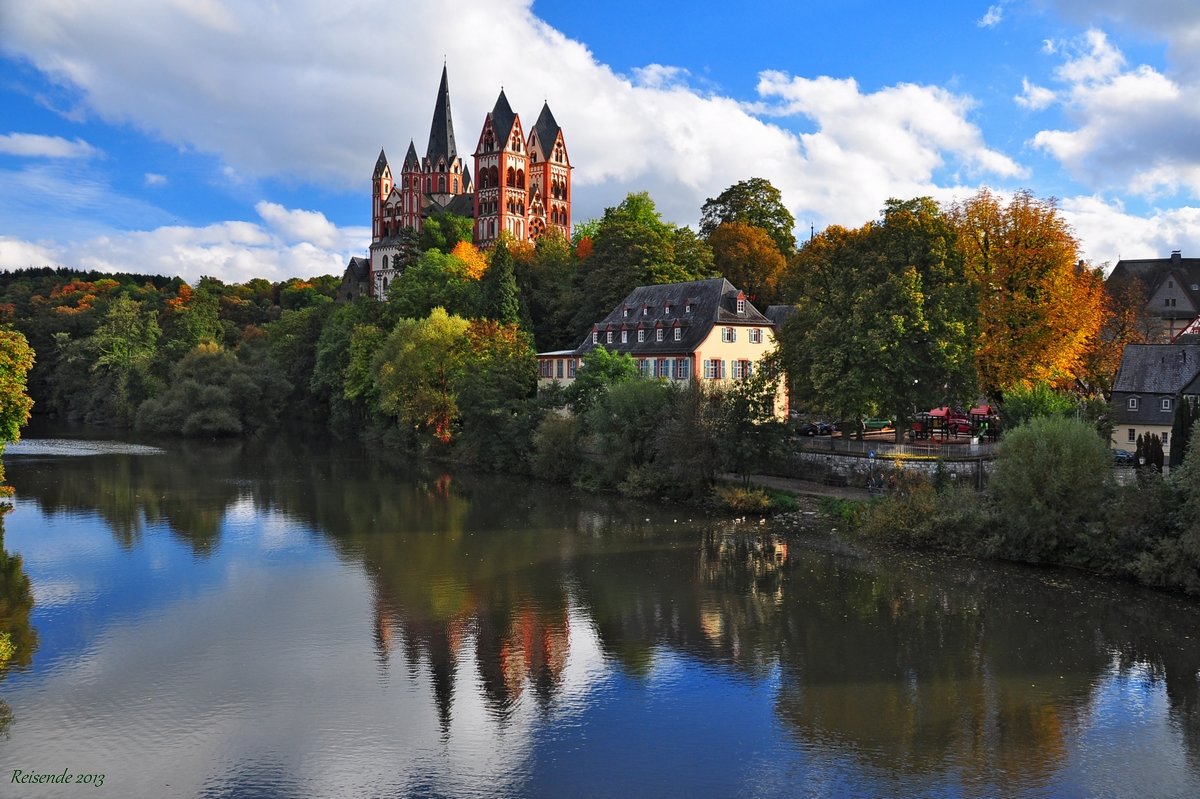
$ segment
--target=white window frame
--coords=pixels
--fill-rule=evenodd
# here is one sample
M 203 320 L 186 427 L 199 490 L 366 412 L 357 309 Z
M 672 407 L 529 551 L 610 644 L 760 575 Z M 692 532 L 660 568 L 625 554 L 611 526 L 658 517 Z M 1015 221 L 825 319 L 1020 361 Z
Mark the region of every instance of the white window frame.
M 606 343 L 612 343 L 613 339 L 613 332 L 611 331 L 607 331 Z
M 1127 410 L 1138 410 L 1138 397 L 1129 397 L 1127 403 Z
M 741 314 L 745 313 L 746 307 L 746 299 L 737 299 L 737 313 Z
M 637 330 L 638 336 L 638 343 L 645 343 L 645 330 L 641 329 Z
M 594 344 L 598 344 L 598 331 L 593 331 L 592 334 L 592 343 Z
M 628 343 L 628 330 L 621 330 L 621 343 L 623 344 Z
M 681 328 L 676 327 L 674 330 L 674 341 L 681 341 Z
M 662 328 L 658 328 L 656 331 L 656 341 L 661 343 L 664 339 L 664 332 Z
M 1163 397 L 1161 400 L 1161 410 L 1166 411 L 1171 410 L 1171 399 L 1167 397 Z

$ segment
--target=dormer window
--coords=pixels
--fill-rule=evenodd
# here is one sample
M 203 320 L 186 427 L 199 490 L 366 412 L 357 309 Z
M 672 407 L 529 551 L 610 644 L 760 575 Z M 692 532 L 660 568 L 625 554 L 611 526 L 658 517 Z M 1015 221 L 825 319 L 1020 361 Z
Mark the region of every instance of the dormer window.
M 600 344 L 600 335 L 599 331 L 593 330 L 592 333 L 592 344 Z
M 690 303 L 686 303 L 684 309 L 684 313 L 688 315 L 691 311 L 692 307 Z
M 625 307 L 624 309 L 623 307 L 623 315 L 624 317 L 628 317 L 629 312 L 629 308 Z
M 642 312 L 644 317 L 645 316 L 649 314 L 649 306 L 643 306 Z
M 736 302 L 736 309 L 738 314 L 744 314 L 746 309 L 746 300 L 739 297 Z
M 638 343 L 645 343 L 645 329 L 640 329 L 637 331 L 638 335 Z
M 681 328 L 677 327 L 674 330 L 674 339 L 676 342 L 681 341 Z
M 1139 405 L 1138 397 L 1129 397 L 1127 406 L 1128 410 L 1137 410 Z
M 672 307 L 670 304 L 666 304 L 664 310 L 664 314 L 668 316 L 672 313 L 671 312 Z
M 664 332 L 662 328 L 658 328 L 656 331 L 656 341 L 661 343 L 664 339 Z
M 610 329 L 610 331 L 607 331 L 606 342 L 607 343 L 612 343 L 613 339 L 613 333 Z
M 1171 399 L 1165 397 L 1161 399 L 1161 410 L 1166 411 L 1171 410 Z
M 621 343 L 628 343 L 628 331 L 622 329 L 621 334 Z

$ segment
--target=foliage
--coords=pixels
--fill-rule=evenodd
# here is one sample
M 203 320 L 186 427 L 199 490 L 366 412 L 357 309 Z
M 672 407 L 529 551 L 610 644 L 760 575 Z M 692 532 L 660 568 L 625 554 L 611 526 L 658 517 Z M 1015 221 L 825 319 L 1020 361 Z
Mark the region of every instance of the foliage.
M 363 326 L 378 325 L 390 328 L 394 323 L 394 306 L 364 299 L 338 306 L 330 315 L 323 326 L 317 341 L 314 366 L 308 388 L 321 406 L 332 430 L 347 431 L 365 422 L 370 409 L 367 399 L 370 394 L 348 393 L 352 355 L 352 342 L 355 331 Z M 361 373 L 356 376 L 356 387 L 361 385 Z M 364 359 L 367 366 L 370 362 L 370 353 Z M 364 358 L 357 365 L 362 369 Z
M 1007 557 L 1033 561 L 1069 562 L 1086 539 L 1095 534 L 1112 482 L 1111 457 L 1106 445 L 1087 424 L 1073 419 L 1043 416 L 1007 433 L 989 484 L 999 522 L 993 550 Z
M 652 201 L 646 193 L 629 194 L 619 206 L 607 208 L 598 225 L 590 255 L 581 260 L 579 275 L 580 296 L 575 318 L 576 333 L 581 332 L 610 310 L 635 287 L 700 279 L 710 276 L 713 270 L 711 249 L 688 228 L 679 228 L 662 221 Z
M 614 385 L 636 378 L 640 374 L 636 363 L 630 355 L 617 353 L 600 346 L 587 353 L 582 359 L 575 379 L 565 391 L 567 402 L 575 412 L 581 414 L 587 412 L 603 393 Z
M 294 417 L 308 417 L 317 415 L 317 404 L 309 390 L 316 365 L 317 347 L 324 324 L 333 311 L 333 305 L 326 303 L 295 310 L 284 310 L 277 320 L 267 325 L 267 338 L 272 358 L 282 371 L 282 375 L 292 390 L 288 405 Z
M 1095 346 L 1105 315 L 1102 275 L 1080 265 L 1077 242 L 1053 199 L 1039 200 L 1027 191 L 1017 192 L 1006 205 L 985 188 L 971 198 L 950 208 L 948 215 L 957 230 L 959 245 L 965 257 L 966 272 L 978 298 L 978 326 L 976 338 L 976 365 L 981 390 L 994 397 L 1013 385 L 1045 382 L 1065 387 L 1085 372 L 1085 359 Z
M 739 223 L 761 229 L 770 237 L 780 254 L 788 256 L 797 249 L 794 234 L 795 220 L 782 201 L 782 195 L 768 180 L 761 178 L 751 178 L 732 185 L 715 198 L 708 198 L 702 207 L 700 231 L 701 235 L 710 238 L 715 230 L 722 224 Z
M 435 249 L 424 253 L 392 283 L 388 290 L 388 304 L 392 306 L 397 318 L 421 319 L 426 317 L 434 308 L 441 307 L 449 313 L 464 316 L 474 315 L 478 302 L 479 282 L 470 277 L 470 265 L 456 256 L 446 255 Z
M 22 333 L 0 326 L 0 454 L 5 444 L 20 440 L 20 429 L 28 421 L 33 403 L 27 392 L 27 376 L 34 364 L 35 354 Z
M 200 345 L 186 356 L 172 369 L 170 386 L 157 397 L 147 400 L 138 408 L 137 429 L 162 434 L 181 434 L 186 437 L 209 437 L 232 436 L 259 431 L 275 423 L 291 388 L 262 342 L 245 346 L 244 358 L 209 343 Z
M 537 364 L 530 337 L 515 324 L 503 324 L 490 320 L 474 320 L 467 329 L 468 362 L 454 384 L 460 410 L 459 456 L 469 462 L 496 471 L 523 472 L 528 470 L 533 448 L 532 436 L 540 421 L 541 411 L 530 399 L 534 395 L 537 378 Z
M 615 487 L 630 476 L 631 469 L 649 464 L 654 456 L 656 434 L 670 399 L 671 387 L 664 382 L 638 379 L 616 383 L 601 394 L 583 415 L 583 431 L 589 438 L 595 458 L 593 478 L 602 486 Z M 645 495 L 650 490 L 639 486 L 639 495 Z
M 578 416 L 549 413 L 542 418 L 533 436 L 532 473 L 540 479 L 555 482 L 572 483 L 580 466 L 581 454 L 579 445 Z
M 423 220 L 420 235 L 420 251 L 437 250 L 444 254 L 449 254 L 461 242 L 473 242 L 473 219 L 443 211 L 434 214 Z
M 707 237 L 707 242 L 713 251 L 714 267 L 732 284 L 743 291 L 762 309 L 779 298 L 779 280 L 786 267 L 786 260 L 765 230 L 738 222 L 719 224 Z
M 504 324 L 519 324 L 521 317 L 518 289 L 515 274 L 514 259 L 505 240 L 501 239 L 492 250 L 490 266 L 480 282 L 479 315 Z
M 1170 439 L 1171 445 L 1170 466 L 1174 468 L 1182 464 L 1188 451 L 1195 419 L 1195 409 L 1191 401 L 1182 398 L 1177 402 Z
M 576 265 L 573 251 L 564 236 L 556 229 L 552 228 L 539 238 L 532 258 L 516 262 L 515 274 L 520 296 L 520 304 L 528 318 L 522 321 L 532 333 L 537 351 L 564 349 L 578 344 L 572 319 L 575 300 L 575 287 Z
M 720 507 L 735 512 L 761 514 L 766 514 L 772 510 L 773 504 L 771 496 L 764 490 L 742 486 L 716 485 L 713 490 L 715 500 Z
M 1015 385 L 1004 393 L 1002 412 L 1005 428 L 1010 429 L 1026 423 L 1035 418 L 1050 416 L 1066 417 L 1072 415 L 1077 407 L 1076 401 L 1071 395 L 1055 390 L 1048 382 L 1037 382 L 1030 385 Z
M 452 427 L 458 416 L 458 404 L 453 385 L 466 363 L 468 321 L 436 307 L 425 319 L 401 318 L 379 348 L 374 358 L 373 367 L 381 411 L 396 417 L 407 428 L 447 445 L 453 436 Z
M 973 341 L 976 304 L 955 244 L 955 233 L 932 200 L 921 198 L 907 201 L 889 200 L 881 220 L 854 231 L 831 227 L 808 243 L 797 256 L 789 279 L 798 299 L 797 312 L 779 331 L 779 353 L 794 389 L 816 409 L 842 419 L 883 416 L 895 419 L 898 439 L 915 410 L 960 401 L 974 395 Z
M 489 264 L 483 253 L 470 241 L 464 240 L 455 245 L 449 254 L 464 265 L 466 277 L 475 280 L 481 279 L 486 272 Z
M 1104 322 L 1096 343 L 1085 359 L 1083 381 L 1088 389 L 1096 393 L 1107 395 L 1111 393 L 1112 382 L 1117 372 L 1126 345 L 1142 343 L 1165 343 L 1165 337 L 1161 324 L 1148 310 L 1149 292 L 1141 278 L 1132 278 L 1111 280 L 1104 286 Z

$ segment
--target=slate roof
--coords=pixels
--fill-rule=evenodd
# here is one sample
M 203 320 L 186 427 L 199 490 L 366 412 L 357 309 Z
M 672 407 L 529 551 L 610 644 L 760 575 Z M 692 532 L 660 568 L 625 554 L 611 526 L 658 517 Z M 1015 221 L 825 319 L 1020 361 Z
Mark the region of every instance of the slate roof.
M 372 176 L 373 180 L 379 179 L 383 174 L 388 165 L 388 162 L 383 148 L 382 147 Z
M 1147 292 L 1152 293 L 1169 277 L 1173 276 L 1177 284 L 1189 297 L 1196 308 L 1200 308 L 1200 258 L 1183 258 L 1180 252 L 1173 252 L 1170 258 L 1148 259 L 1121 259 L 1107 278 L 1107 283 L 1111 286 L 1130 279 L 1137 278 L 1141 279 Z M 1181 317 L 1178 313 L 1173 314 L 1163 309 L 1151 308 L 1155 315 Z
M 1126 345 L 1113 388 L 1113 416 L 1116 423 L 1172 424 L 1173 411 L 1162 411 L 1159 399 L 1163 397 L 1175 398 L 1200 378 L 1200 345 L 1144 344 Z M 1128 409 L 1129 396 L 1137 396 L 1141 400 L 1137 409 Z
M 796 306 L 792 305 L 771 305 L 766 309 L 765 314 L 777 328 L 781 327 L 787 320 L 796 314 L 797 310 Z
M 449 99 L 447 69 L 444 65 L 432 122 L 426 157 L 431 162 L 435 163 L 439 157 L 443 157 L 448 166 L 457 157 Z
M 509 103 L 502 88 L 491 114 L 493 129 L 498 146 L 502 149 L 506 149 L 508 141 L 516 116 Z
M 534 126 L 534 130 L 543 155 L 548 158 L 553 149 L 554 143 L 561 128 L 557 123 L 547 103 L 545 103 Z
M 410 143 L 402 167 L 403 172 L 419 171 L 420 167 L 420 163 L 415 148 L 414 142 L 410 138 Z
M 348 264 L 346 272 L 355 280 L 364 281 L 369 278 L 370 267 L 370 263 L 368 259 L 360 257 L 351 257 Z
M 462 190 L 465 194 L 471 192 L 471 179 L 470 168 L 464 163 L 462 170 Z
M 473 194 L 462 194 L 456 195 L 442 208 L 447 212 L 470 218 L 474 218 L 474 199 Z
M 592 327 L 600 333 L 598 344 L 593 345 L 590 330 L 576 351 L 581 356 L 598 346 L 639 357 L 687 354 L 696 350 L 716 326 L 754 326 L 773 329 L 774 324 L 747 300 L 744 313 L 738 314 L 735 302 L 740 291 L 722 277 L 706 280 L 637 287 L 614 310 Z M 660 325 L 667 330 L 663 342 L 658 342 L 653 332 Z M 635 331 L 640 327 L 647 330 L 646 341 L 638 343 Z M 619 331 L 623 328 L 630 331 L 628 343 L 620 343 Z M 607 343 L 605 334 L 609 329 L 615 333 L 613 343 Z M 681 330 L 681 340 L 676 342 L 672 331 L 678 326 Z M 687 305 L 691 305 L 691 312 L 684 312 Z

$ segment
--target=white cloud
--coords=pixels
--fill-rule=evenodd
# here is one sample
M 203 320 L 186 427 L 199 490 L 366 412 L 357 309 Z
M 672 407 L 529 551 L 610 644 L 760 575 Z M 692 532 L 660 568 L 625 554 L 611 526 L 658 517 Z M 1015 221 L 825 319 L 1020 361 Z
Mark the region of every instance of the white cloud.
M 243 282 L 257 276 L 273 281 L 327 274 L 341 275 L 350 256 L 362 253 L 369 242 L 369 228 L 336 228 L 313 219 L 310 212 L 289 210 L 273 203 L 259 203 L 268 228 L 253 222 L 231 221 L 201 227 L 165 226 L 148 231 L 112 232 L 86 239 L 66 242 L 28 241 L 12 237 L 0 237 L 0 269 L 51 265 L 111 272 L 126 271 L 182 277 L 193 283 L 205 274 L 229 282 Z
M 1111 267 L 1121 258 L 1165 258 L 1173 250 L 1182 249 L 1186 254 L 1200 252 L 1200 207 L 1184 207 L 1168 209 L 1158 209 L 1145 216 L 1128 213 L 1121 203 L 1110 201 L 1094 195 L 1065 198 L 1059 203 L 1064 217 L 1072 226 L 1077 236 L 1085 245 L 1084 256 L 1096 265 L 1107 262 Z
M 1003 19 L 1003 6 L 998 4 L 990 6 L 984 16 L 977 22 L 977 26 L 983 28 L 989 28 L 998 25 Z
M 1022 79 L 1022 93 L 1013 98 L 1018 105 L 1033 111 L 1042 110 L 1053 104 L 1057 100 L 1057 95 L 1053 90 L 1030 83 L 1026 77 Z
M 73 141 L 60 137 L 26 133 L 11 133 L 9 134 L 0 134 L 0 154 L 24 157 L 60 158 L 87 158 L 99 154 L 98 150 L 78 137 Z
M 1057 94 L 1074 128 L 1038 131 L 1031 143 L 1059 160 L 1073 176 L 1098 190 L 1115 187 L 1148 197 L 1185 192 L 1200 198 L 1200 139 L 1194 132 L 1200 129 L 1200 83 L 1184 83 L 1146 65 L 1127 68 L 1124 55 L 1115 48 L 1103 33 L 1092 29 L 1081 40 L 1059 50 L 1071 53 L 1055 74 L 1065 86 Z M 1026 95 L 1032 103 L 1038 97 L 1027 89 Z
M 153 187 L 166 185 L 169 181 L 165 175 L 154 173 L 145 173 L 144 178 L 144 184 L 149 187 Z

